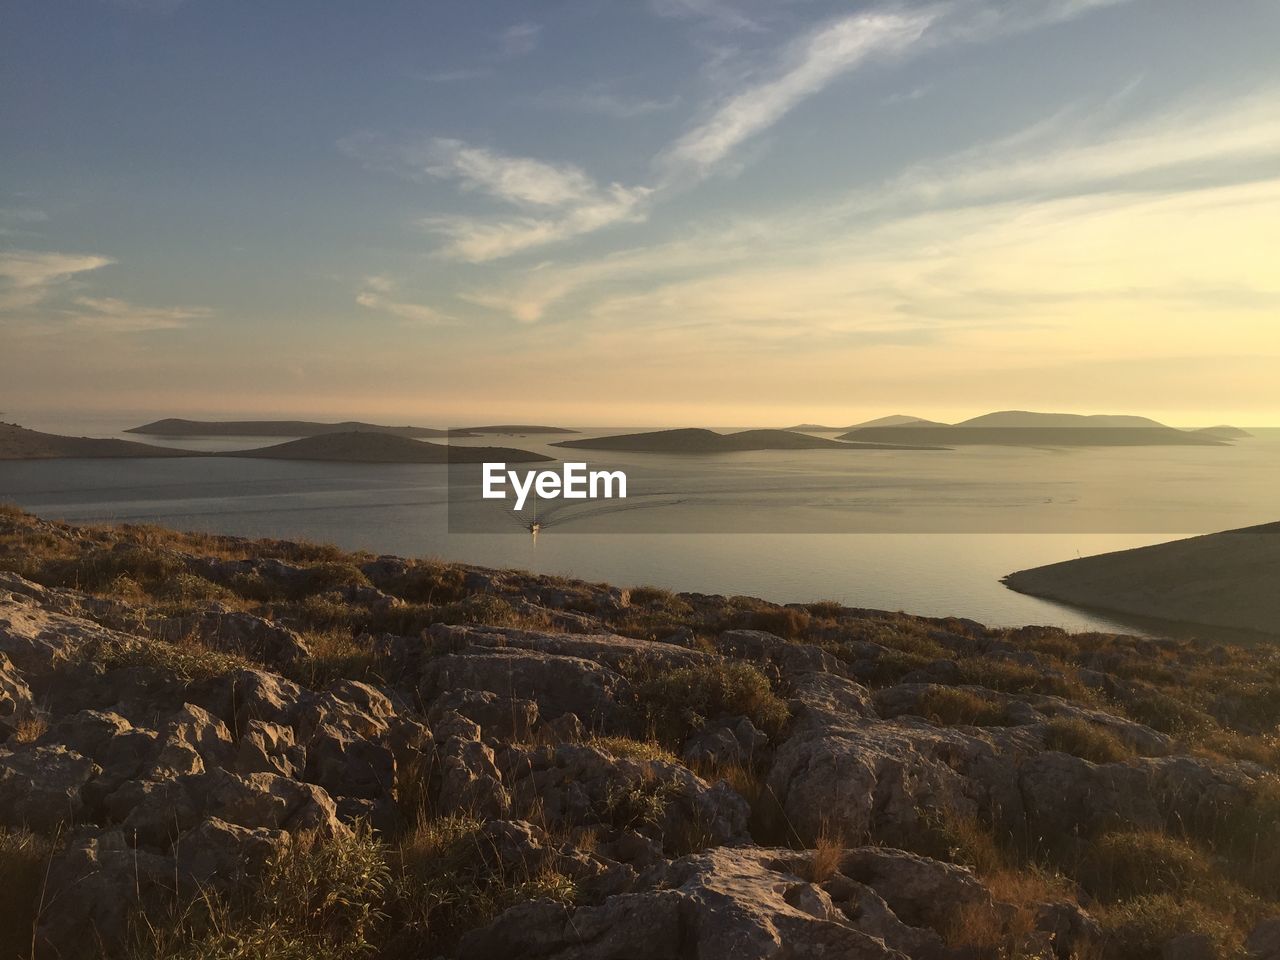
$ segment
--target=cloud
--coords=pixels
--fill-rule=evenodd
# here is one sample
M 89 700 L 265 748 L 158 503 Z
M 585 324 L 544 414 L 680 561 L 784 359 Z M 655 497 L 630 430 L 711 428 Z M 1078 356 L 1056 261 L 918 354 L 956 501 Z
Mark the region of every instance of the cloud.
M 651 0 L 651 9 L 660 17 L 701 20 L 719 28 L 757 32 L 761 32 L 764 28 L 757 20 L 743 13 L 727 0 Z
M 983 146 L 912 167 L 889 182 L 854 194 L 839 212 L 844 216 L 887 210 L 927 209 L 1135 190 L 1163 192 L 1269 176 L 1280 162 L 1280 90 L 1272 90 L 1232 103 L 1217 102 L 1181 108 L 1116 127 L 1105 128 L 1098 120 L 1106 110 L 1068 111 Z
M 508 27 L 500 36 L 502 54 L 506 57 L 513 58 L 524 56 L 533 52 L 539 46 L 542 28 L 539 24 L 525 22 Z
M 361 288 L 356 297 L 356 303 L 365 308 L 385 312 L 409 324 L 419 326 L 437 326 L 452 323 L 452 318 L 431 307 L 400 300 L 395 297 L 396 284 L 388 277 L 381 275 L 365 277 Z
M 471 217 L 430 217 L 419 222 L 423 227 L 448 239 L 442 254 L 450 258 L 477 263 L 503 258 L 537 247 L 585 235 L 616 224 L 643 221 L 647 215 L 646 202 L 652 191 L 648 188 L 628 188 L 616 184 L 570 206 L 557 215 L 542 217 L 523 217 L 505 220 L 489 220 Z
M 142 307 L 120 299 L 79 295 L 69 298 L 67 294 L 79 287 L 76 277 L 115 263 L 106 256 L 45 252 L 13 251 L 0 255 L 0 318 L 6 315 L 25 332 L 53 333 L 70 325 L 84 330 L 123 334 L 173 329 L 185 326 L 192 320 L 210 316 L 208 309 L 186 307 L 164 308 Z
M 679 94 L 665 99 L 645 98 L 630 98 L 607 92 L 576 91 L 542 94 L 532 99 L 539 107 L 571 111 L 619 119 L 630 119 L 673 109 L 683 101 Z
M 11 251 L 0 254 L 0 311 L 16 310 L 36 305 L 44 300 L 58 287 L 77 275 L 110 265 L 114 260 L 101 256 L 47 252 Z
M 180 329 L 186 327 L 193 320 L 207 318 L 212 312 L 204 308 L 161 308 L 143 307 L 116 298 L 101 298 L 79 297 L 74 300 L 75 307 L 80 308 L 69 313 L 69 320 L 76 326 L 103 332 L 125 334 Z
M 415 74 L 420 80 L 433 84 L 448 84 L 486 78 L 493 75 L 493 68 L 483 67 L 476 68 L 462 68 Z
M 459 180 L 464 188 L 479 190 L 499 199 L 516 205 L 540 207 L 560 206 L 587 201 L 597 194 L 598 189 L 594 181 L 579 168 L 569 164 L 557 165 L 529 158 L 508 156 L 480 147 L 474 147 L 453 139 L 434 139 L 429 146 L 425 171 L 433 176 Z
M 735 92 L 717 106 L 709 117 L 688 131 L 659 157 L 658 164 L 668 180 L 704 177 L 743 142 L 774 125 L 793 108 L 872 56 L 901 52 L 920 39 L 936 17 L 931 13 L 876 14 L 848 16 L 820 29 L 790 46 L 771 77 Z

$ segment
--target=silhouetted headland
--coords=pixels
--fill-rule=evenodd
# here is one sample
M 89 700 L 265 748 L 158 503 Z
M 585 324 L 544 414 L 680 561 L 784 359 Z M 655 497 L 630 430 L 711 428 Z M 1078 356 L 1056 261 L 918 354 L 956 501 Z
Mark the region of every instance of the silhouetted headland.
M 1058 563 L 1011 574 L 1002 581 L 1016 592 L 1098 610 L 1168 621 L 1280 634 L 1280 522 L 1263 525 Z

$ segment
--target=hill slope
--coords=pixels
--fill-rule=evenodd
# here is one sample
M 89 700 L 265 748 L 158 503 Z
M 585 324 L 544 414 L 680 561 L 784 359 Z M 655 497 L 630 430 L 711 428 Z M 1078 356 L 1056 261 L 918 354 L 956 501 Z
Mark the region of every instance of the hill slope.
M 155 446 L 126 440 L 60 436 L 31 430 L 12 424 L 0 423 L 0 460 L 83 458 L 163 458 L 203 456 L 203 453 Z
M 1003 582 L 1016 591 L 1061 602 L 1144 617 L 1280 634 L 1280 522 L 1131 550 L 1078 559 L 1010 574 Z

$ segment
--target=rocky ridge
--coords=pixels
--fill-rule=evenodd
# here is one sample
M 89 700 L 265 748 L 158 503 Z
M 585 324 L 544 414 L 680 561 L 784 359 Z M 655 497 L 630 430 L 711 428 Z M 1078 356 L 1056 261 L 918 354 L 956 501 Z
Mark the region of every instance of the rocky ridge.
M 75 528 L 8 511 L 0 515 L 0 852 L 19 912 L 0 913 L 0 937 L 22 933 L 40 959 L 136 956 L 514 956 L 560 960 L 803 958 L 1279 957 L 1276 768 L 1267 747 L 1280 707 L 1277 666 L 1267 654 L 1135 638 L 1077 637 L 1036 627 L 1013 631 L 820 604 L 793 607 L 359 554 L 310 545 L 167 533 L 145 528 Z M 1187 703 L 1168 692 L 1209 675 L 1220 688 Z

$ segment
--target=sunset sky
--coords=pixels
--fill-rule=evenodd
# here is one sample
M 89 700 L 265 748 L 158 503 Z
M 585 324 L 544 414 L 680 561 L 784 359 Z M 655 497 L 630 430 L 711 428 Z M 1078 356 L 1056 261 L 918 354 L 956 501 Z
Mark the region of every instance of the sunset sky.
M 161 414 L 353 416 L 446 425 L 494 418 L 611 425 L 761 425 L 856 420 L 897 412 L 951 420 L 1001 408 L 1148 414 L 1178 424 L 1280 424 L 1280 3 L 1270 0 L 954 0 L 889 4 L 808 0 L 384 0 L 6 0 L 0 21 L 0 409 L 8 420 L 39 410 L 148 411 Z

